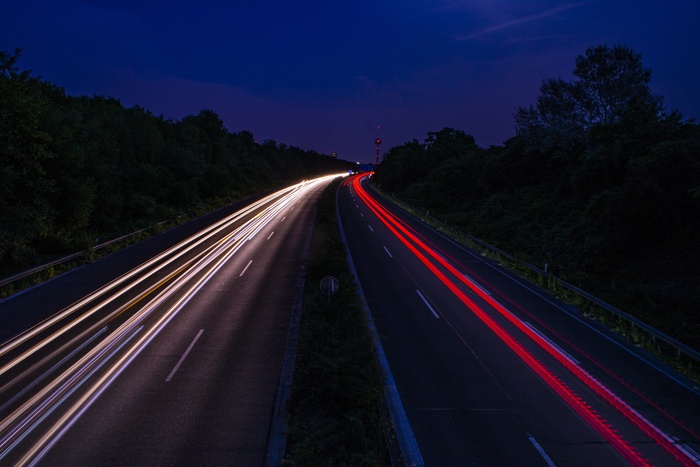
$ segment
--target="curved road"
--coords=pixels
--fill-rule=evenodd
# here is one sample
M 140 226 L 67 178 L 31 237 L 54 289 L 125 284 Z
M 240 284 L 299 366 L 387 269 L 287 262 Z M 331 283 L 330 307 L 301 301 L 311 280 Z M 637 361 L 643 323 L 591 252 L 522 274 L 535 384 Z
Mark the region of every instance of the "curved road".
M 688 381 L 542 291 L 452 241 L 383 200 L 372 191 L 366 177 L 358 176 L 346 181 L 338 191 L 338 210 L 348 247 L 421 455 L 410 462 L 432 466 L 459 465 L 698 465 L 700 446 L 700 393 Z
M 302 254 L 308 244 L 317 200 L 332 176 L 296 185 L 245 205 L 239 205 L 160 236 L 0 303 L 0 319 L 5 324 L 0 349 L 0 465 L 99 465 L 265 465 L 266 448 L 303 259 Z M 26 329 L 29 322 L 42 322 L 15 337 L 15 331 Z

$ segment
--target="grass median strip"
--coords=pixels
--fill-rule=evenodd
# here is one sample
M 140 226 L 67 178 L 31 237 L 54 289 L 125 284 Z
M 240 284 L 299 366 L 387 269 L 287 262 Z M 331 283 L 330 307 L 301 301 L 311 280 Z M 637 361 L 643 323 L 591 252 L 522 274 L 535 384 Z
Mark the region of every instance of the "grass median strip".
M 377 362 L 372 337 L 367 327 L 361 299 L 346 263 L 345 250 L 338 234 L 334 195 L 339 181 L 328 186 L 319 204 L 308 266 L 295 373 L 289 407 L 289 432 L 285 460 L 286 465 L 336 466 L 340 465 L 369 466 L 390 464 L 385 435 L 387 428 L 386 423 L 380 415 L 380 408 L 383 403 L 383 375 Z M 335 276 L 340 282 L 339 290 L 330 299 L 319 290 L 319 283 L 325 276 Z

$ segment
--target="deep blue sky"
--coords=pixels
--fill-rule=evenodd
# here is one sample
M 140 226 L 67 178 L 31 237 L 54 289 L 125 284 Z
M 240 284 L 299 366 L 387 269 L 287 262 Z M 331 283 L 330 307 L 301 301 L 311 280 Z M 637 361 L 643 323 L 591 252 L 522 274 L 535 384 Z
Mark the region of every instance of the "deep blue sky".
M 595 0 L 591 1 L 515 0 L 399 0 L 338 2 L 333 0 L 152 1 L 4 0 L 0 6 L 0 51 L 11 52 L 18 47 L 24 48 L 19 65 L 66 89 L 70 95 L 102 95 L 115 97 L 127 106 L 138 105 L 174 120 L 208 107 L 220 115 L 229 131 L 250 130 L 260 142 L 267 139 L 324 153 L 337 152 L 340 159 L 373 162 L 375 137 L 383 139 L 382 151 L 415 138 L 423 140 L 428 132 L 451 126 L 473 135 L 480 146 L 499 145 L 514 134 L 513 111 L 534 102 L 543 78 L 571 79 L 575 57 L 592 44 L 625 45 L 642 54 L 645 65 L 653 70 L 651 89 L 664 97 L 667 108 L 677 108 L 687 118 L 700 119 L 700 0 Z

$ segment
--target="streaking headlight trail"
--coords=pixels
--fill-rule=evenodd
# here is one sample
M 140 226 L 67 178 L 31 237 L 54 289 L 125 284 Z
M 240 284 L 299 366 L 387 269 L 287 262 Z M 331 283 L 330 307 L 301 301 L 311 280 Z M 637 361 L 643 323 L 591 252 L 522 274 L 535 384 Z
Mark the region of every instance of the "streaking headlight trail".
M 0 412 L 7 413 L 0 423 L 0 464 L 14 450 L 21 446 L 23 450 L 17 465 L 30 465 L 42 458 L 60 437 L 109 385 L 169 323 L 199 291 L 242 247 L 292 203 L 339 174 L 306 181 L 275 192 L 253 203 L 200 231 L 130 271 L 72 305 L 6 343 L 0 349 Z M 27 446 L 30 433 L 33 441 Z M 58 363 L 48 364 L 59 357 Z

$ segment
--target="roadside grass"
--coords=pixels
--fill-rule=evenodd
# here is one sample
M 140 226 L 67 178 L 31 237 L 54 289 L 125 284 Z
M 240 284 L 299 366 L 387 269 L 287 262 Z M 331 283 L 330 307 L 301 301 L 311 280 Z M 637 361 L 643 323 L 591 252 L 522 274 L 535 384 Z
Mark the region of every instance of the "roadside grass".
M 317 215 L 308 265 L 292 391 L 288 405 L 289 429 L 284 465 L 301 466 L 384 466 L 390 464 L 386 438 L 388 423 L 381 415 L 383 400 L 383 374 L 377 362 L 373 341 L 367 325 L 363 303 L 346 262 L 345 249 L 338 232 L 335 205 L 335 192 L 340 180 L 328 186 L 317 206 Z M 324 276 L 335 276 L 341 284 L 336 294 L 329 297 L 321 293 L 320 282 Z
M 373 185 L 373 189 L 407 212 L 459 243 L 477 252 L 482 256 L 489 259 L 513 272 L 519 276 L 543 288 L 562 301 L 577 308 L 583 316 L 596 321 L 634 345 L 660 360 L 679 373 L 693 381 L 696 388 L 700 386 L 700 365 L 692 359 L 684 355 L 680 355 L 675 349 L 661 341 L 655 339 L 649 334 L 632 323 L 589 301 L 561 285 L 553 276 L 544 277 L 521 265 L 495 253 L 469 238 L 465 233 L 431 216 L 398 198 Z
M 366 323 L 365 309 L 354 279 L 347 266 L 344 246 L 338 232 L 335 204 L 335 192 L 342 179 L 338 179 L 327 187 L 317 206 L 317 213 L 308 265 L 293 386 L 288 406 L 289 416 L 289 433 L 284 464 L 294 466 L 383 466 L 391 464 L 387 439 L 392 427 L 387 415 L 383 392 L 383 373 L 377 361 L 372 337 Z M 48 267 L 24 278 L 0 287 L 0 299 L 11 295 L 103 257 L 217 208 L 207 206 L 187 215 L 183 215 L 103 248 L 96 248 L 86 240 L 86 248 L 81 255 L 72 260 Z M 329 275 L 336 277 L 340 284 L 339 292 L 329 298 L 321 293 L 319 285 L 322 278 Z
M 144 230 L 125 239 L 101 248 L 96 248 L 92 245 L 87 245 L 85 249 L 79 253 L 72 259 L 48 266 L 22 278 L 9 283 L 0 287 L 0 300 L 50 280 L 65 273 L 95 261 L 127 247 L 142 241 L 159 232 L 156 228 L 152 228 L 148 231 Z M 61 258 L 45 258 L 49 261 L 54 261 Z
M 117 241 L 107 241 L 103 244 L 95 245 L 95 239 L 98 235 L 93 232 L 84 233 L 79 242 L 84 249 L 71 255 L 72 259 L 62 260 L 60 256 L 42 256 L 37 259 L 38 263 L 55 263 L 49 265 L 21 278 L 0 286 L 0 300 L 8 297 L 45 282 L 63 274 L 110 255 L 165 231 L 183 224 L 220 208 L 218 205 L 206 205 L 182 214 L 174 215 L 168 219 L 131 233 L 114 232 L 110 235 L 104 235 L 109 238 L 124 237 Z M 23 271 L 14 271 L 18 273 Z

